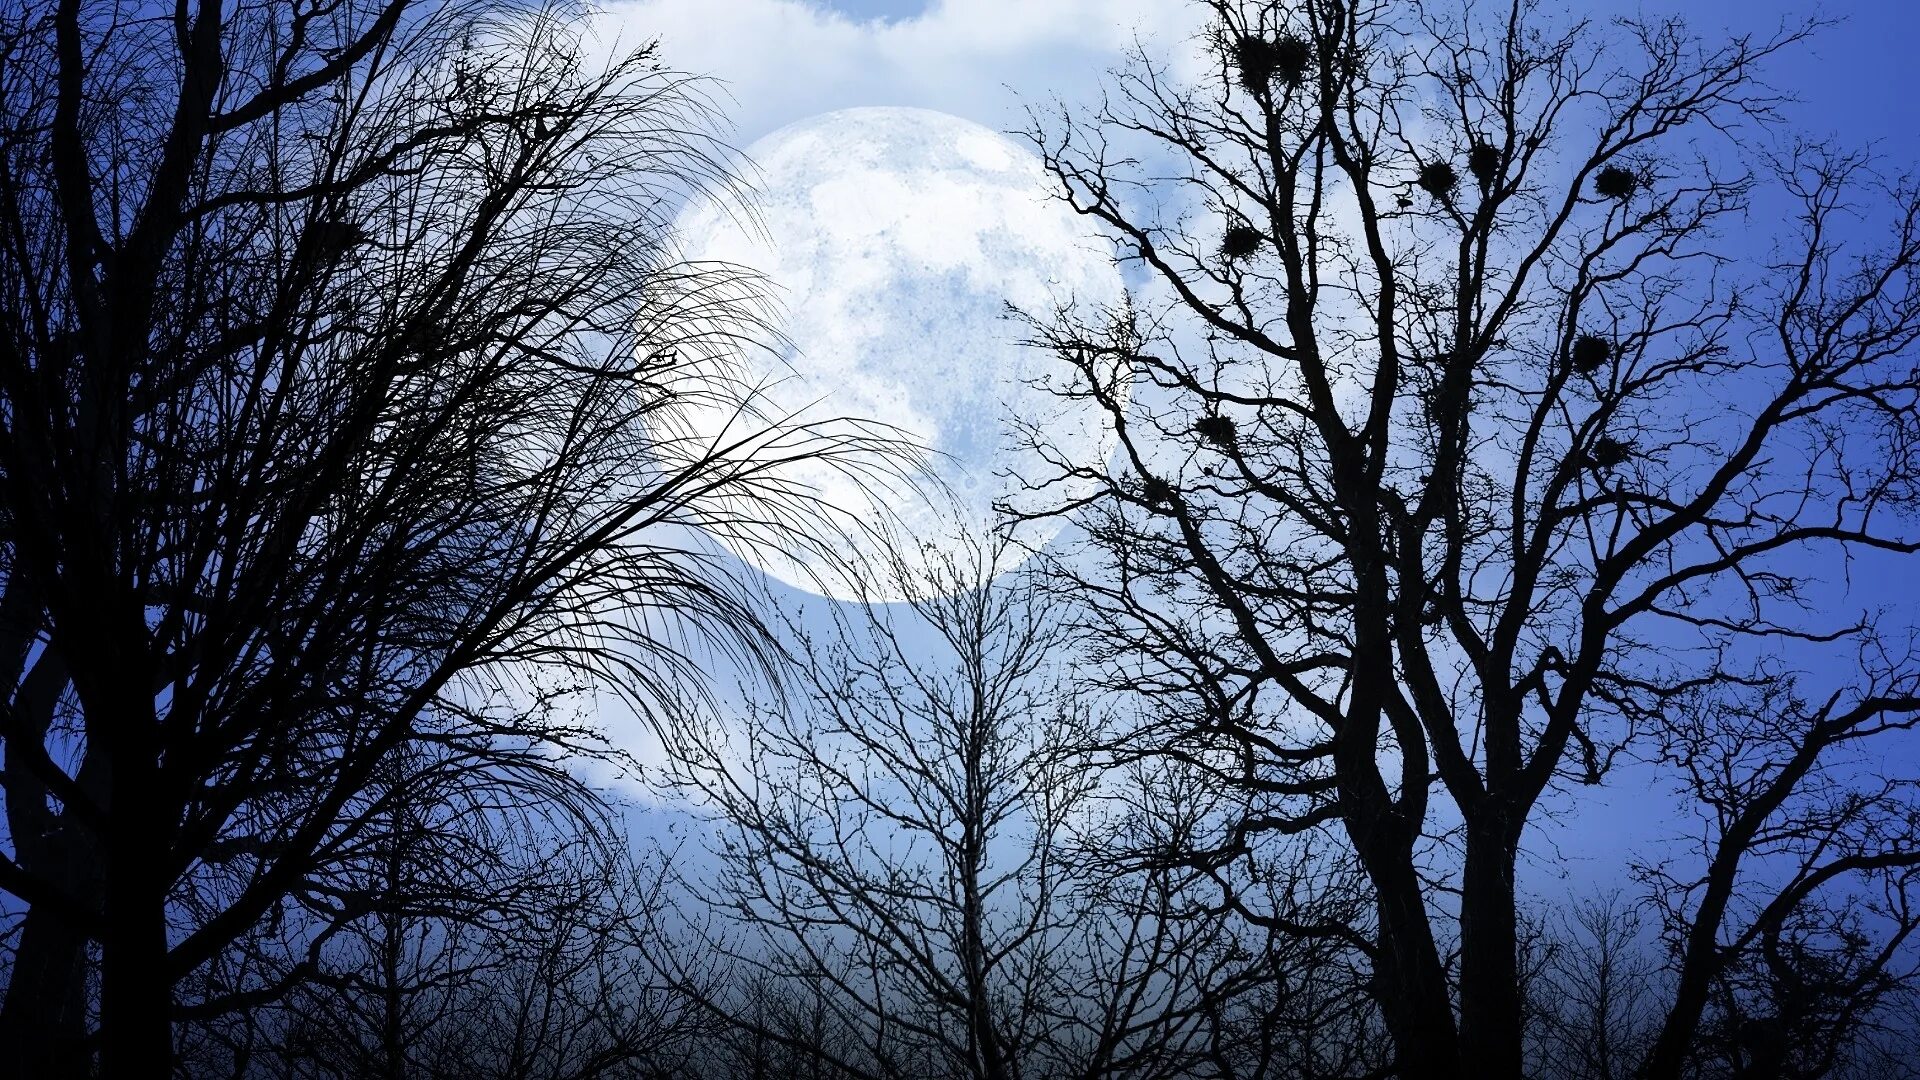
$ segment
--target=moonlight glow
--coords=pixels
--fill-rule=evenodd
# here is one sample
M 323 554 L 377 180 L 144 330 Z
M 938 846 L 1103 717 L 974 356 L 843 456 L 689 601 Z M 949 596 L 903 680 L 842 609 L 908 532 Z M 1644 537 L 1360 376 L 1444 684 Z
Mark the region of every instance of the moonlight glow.
M 695 207 L 680 224 L 689 257 L 733 262 L 765 272 L 779 290 L 791 346 L 783 358 L 762 358 L 773 410 L 817 417 L 850 416 L 891 424 L 935 453 L 931 477 L 953 493 L 953 506 L 924 498 L 903 483 L 866 492 L 822 465 L 795 466 L 792 473 L 848 515 L 855 558 L 877 555 L 873 530 L 892 528 L 912 543 L 940 544 L 961 528 L 977 528 L 989 518 L 993 502 L 1017 489 L 1010 470 L 1043 477 L 1047 470 L 1012 447 L 1010 415 L 1045 424 L 1052 443 L 1088 463 L 1105 460 L 1108 436 L 1092 412 L 1063 413 L 1059 399 L 1026 385 L 1049 363 L 1044 353 L 1018 345 L 1022 327 L 1006 317 L 1006 303 L 1039 314 L 1066 300 L 1087 306 L 1118 301 L 1123 287 L 1102 243 L 1063 205 L 1050 199 L 1039 161 L 1026 148 L 980 125 L 938 112 L 905 108 L 859 108 L 824 114 L 784 127 L 748 148 L 760 176 L 759 227 L 745 226 L 717 207 Z M 844 599 L 863 595 L 831 568 L 807 559 L 742 552 L 764 571 L 792 585 Z M 1045 543 L 1055 530 L 1031 527 L 1018 536 L 1029 547 Z

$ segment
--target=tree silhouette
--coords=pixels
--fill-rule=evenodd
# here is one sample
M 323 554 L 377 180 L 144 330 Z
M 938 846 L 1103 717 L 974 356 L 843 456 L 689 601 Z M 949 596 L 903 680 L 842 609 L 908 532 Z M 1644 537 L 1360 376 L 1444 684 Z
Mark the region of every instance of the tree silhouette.
M 531 820 L 523 809 L 481 814 L 483 821 L 432 821 L 433 832 L 458 832 L 467 857 L 452 857 L 430 842 L 406 859 L 389 858 L 383 879 L 365 895 L 374 911 L 344 923 L 337 915 L 351 904 L 337 890 L 309 897 L 314 914 L 292 919 L 224 964 L 208 965 L 210 979 L 272 971 L 288 984 L 251 1009 L 196 1010 L 179 1025 L 183 1064 L 190 1074 L 274 1077 L 451 1077 L 586 1080 L 600 1076 L 677 1076 L 675 1064 L 704 1039 L 711 1025 L 686 997 L 654 980 L 644 955 L 662 945 L 651 936 L 666 879 L 660 867 L 639 867 L 628 853 L 628 835 L 609 819 L 588 828 Z
M 840 614 L 831 636 L 799 636 L 795 697 L 752 709 L 735 724 L 689 717 L 673 742 L 673 783 L 713 820 L 714 871 L 690 878 L 686 956 L 725 956 L 728 970 L 717 979 L 704 968 L 694 995 L 735 1032 L 737 1069 L 776 1059 L 822 1075 L 860 1077 L 1272 1076 L 1270 1058 L 1286 1059 L 1297 1043 L 1262 1050 L 1267 1016 L 1307 1002 L 1302 989 L 1278 991 L 1277 972 L 1306 975 L 1317 956 L 1220 918 L 1184 869 L 1137 857 L 1192 823 L 1198 810 L 1163 769 L 1113 782 L 1083 759 L 1102 725 L 1071 679 L 1064 610 L 1028 577 L 994 577 L 1004 555 L 997 542 L 980 540 L 929 557 L 922 572 L 905 556 L 876 571 L 906 603 Z M 1327 1045 L 1341 1038 L 1330 1008 L 1321 1018 Z
M 670 745 L 677 763 L 672 780 L 719 814 L 720 879 L 699 895 L 705 908 L 736 915 L 746 935 L 735 945 L 724 922 L 709 939 L 759 976 L 740 985 L 797 985 L 822 1010 L 826 1034 L 816 1052 L 851 1075 L 880 1076 L 900 1072 L 1006 1079 L 1034 1054 L 1052 1026 L 1041 999 L 1052 989 L 1051 957 L 1066 929 L 1061 836 L 1086 785 L 1069 778 L 1057 753 L 1062 726 L 1074 723 L 1072 702 L 1049 694 L 1044 682 L 1062 638 L 1033 593 L 987 588 L 996 551 L 977 547 L 974 560 L 947 558 L 925 575 L 912 575 L 904 558 L 889 568 L 930 639 L 919 645 L 878 607 L 865 616 L 841 616 L 835 641 L 800 640 L 795 650 L 805 701 L 801 706 L 755 708 L 741 734 L 689 715 Z
M 1676 975 L 1638 1075 L 1676 1077 L 1701 1061 L 1706 1001 L 1787 926 L 1808 936 L 1794 956 L 1838 948 L 1848 907 L 1866 940 L 1823 985 L 1848 1003 L 1900 966 L 1920 848 L 1911 783 L 1876 766 L 1920 717 L 1920 673 L 1896 618 L 1834 619 L 1823 565 L 1913 553 L 1920 302 L 1920 191 L 1877 177 L 1864 159 L 1804 142 L 1743 157 L 1731 133 L 1754 144 L 1778 134 L 1777 101 L 1758 69 L 1815 27 L 1702 43 L 1674 21 L 1556 26 L 1529 4 L 1214 1 L 1210 75 L 1190 86 L 1145 54 L 1118 75 L 1104 104 L 1037 123 L 1033 135 L 1066 201 L 1107 228 L 1148 285 L 1105 322 L 1037 317 L 1034 337 L 1063 361 L 1052 389 L 1102 408 L 1119 436 L 1117 470 L 1054 458 L 1100 494 L 1072 505 L 1049 504 L 1038 487 L 1020 512 L 1074 515 L 1089 542 L 1062 565 L 1116 677 L 1157 707 L 1136 745 L 1210 763 L 1220 781 L 1247 794 L 1245 826 L 1196 859 L 1234 856 L 1250 833 L 1326 837 L 1352 853 L 1376 901 L 1362 948 L 1403 1077 L 1520 1077 L 1528 1035 L 1517 862 L 1528 831 L 1625 760 L 1659 760 L 1708 822 L 1700 874 L 1672 866 L 1660 878 Z M 1306 42 L 1312 61 L 1298 80 L 1249 65 L 1247 40 Z M 1791 224 L 1782 255 L 1760 255 L 1733 223 L 1759 207 Z M 1223 252 L 1222 233 L 1245 224 L 1267 240 L 1255 251 Z
M 681 198 L 725 188 L 725 158 L 697 83 L 662 68 L 648 47 L 596 67 L 566 29 L 569 13 L 465 2 L 193 3 L 165 11 L 75 0 L 10 5 L 0 24 L 0 547 L 7 857 L 0 860 L 0 888 L 25 904 L 0 1030 L 29 1072 L 79 1074 L 96 1048 L 106 1077 L 169 1076 L 174 1012 L 222 1005 L 175 999 L 212 962 L 346 876 L 393 820 L 392 762 L 410 746 L 424 748 L 442 798 L 588 800 L 559 757 L 613 753 L 565 702 L 585 684 L 617 688 L 645 715 L 709 642 L 750 659 L 764 654 L 752 611 L 690 524 L 750 543 L 804 543 L 813 508 L 770 469 L 797 456 L 862 462 L 876 441 L 857 428 L 767 421 L 723 358 L 760 339 L 755 285 L 730 268 L 675 263 L 665 224 Z M 718 403 L 738 416 L 723 438 L 700 439 L 681 412 Z M 236 988 L 251 1003 L 276 988 L 271 980 Z

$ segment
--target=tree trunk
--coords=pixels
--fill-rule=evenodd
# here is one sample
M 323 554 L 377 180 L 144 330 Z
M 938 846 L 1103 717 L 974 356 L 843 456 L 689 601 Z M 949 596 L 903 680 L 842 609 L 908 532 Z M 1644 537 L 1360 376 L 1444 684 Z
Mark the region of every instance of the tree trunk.
M 983 751 L 976 745 L 969 750 L 966 814 L 961 847 L 962 956 L 968 1000 L 966 1008 L 972 1059 L 968 1064 L 978 1080 L 1008 1080 L 1010 1073 L 995 1023 L 987 967 L 985 905 L 980 884 L 981 868 L 985 860 L 983 827 L 986 812 L 982 804 L 979 761 Z
M 142 693 L 150 681 L 135 673 L 123 673 L 90 695 L 81 687 L 90 736 L 110 752 L 109 836 L 106 845 L 105 921 L 102 942 L 100 1030 L 102 1075 L 107 1080 L 171 1080 L 173 1051 L 171 1027 L 172 985 L 168 953 L 166 852 L 168 847 L 164 823 L 168 818 L 160 772 L 159 724 L 152 698 Z
M 77 912 L 64 911 L 58 904 L 38 903 L 29 908 L 23 920 L 4 1003 L 0 1003 L 0 1040 L 27 1076 L 77 1077 L 90 1075 L 92 1065 L 87 1026 L 87 936 Z M 74 902 L 97 913 L 100 904 L 101 870 L 98 847 L 74 808 L 54 811 L 52 793 L 21 751 L 7 754 L 3 774 L 7 823 L 16 859 L 25 870 L 49 883 Z M 44 742 L 59 698 L 67 685 L 67 669 L 56 650 L 44 649 L 19 683 L 9 718 L 8 738 L 18 747 Z M 89 752 L 78 772 L 75 784 L 98 804 L 105 803 L 100 758 Z M 5 606 L 22 594 L 10 585 Z
M 1414 861 L 1414 845 L 1425 800 L 1414 798 L 1397 804 L 1381 779 L 1376 756 L 1376 724 L 1357 723 L 1355 718 L 1378 714 L 1376 708 L 1362 705 L 1355 697 L 1345 729 L 1339 732 L 1332 758 L 1340 781 L 1341 823 L 1375 893 L 1379 942 L 1373 965 L 1373 994 L 1395 1048 L 1396 1075 L 1407 1080 L 1462 1080 L 1472 1072 L 1463 1068 L 1448 976 L 1435 941 L 1420 875 Z M 1390 665 L 1375 663 L 1372 671 L 1356 675 L 1356 683 L 1389 677 Z
M 1462 1080 L 1466 1077 L 1444 977 L 1430 932 L 1426 930 L 1424 910 L 1418 914 L 1420 928 L 1407 928 L 1403 901 L 1382 898 L 1379 908 L 1383 925 L 1401 924 L 1383 933 L 1382 954 L 1374 972 L 1379 983 L 1376 993 L 1395 1044 L 1399 1066 L 1398 1074 L 1406 1080 Z
M 148 840 L 154 831 L 122 820 L 135 814 L 116 812 L 115 834 L 110 849 L 101 978 L 102 1075 L 108 1080 L 168 1080 L 172 1072 L 171 1022 L 172 986 L 168 971 L 168 945 L 165 912 L 166 887 L 159 882 L 157 850 Z M 135 789 L 116 784 L 116 806 Z
M 1462 1059 L 1458 1033 L 1454 1021 L 1446 974 L 1434 939 L 1410 851 L 1374 836 L 1364 841 L 1356 835 L 1356 845 L 1376 891 L 1381 940 L 1374 971 L 1374 995 L 1380 1006 L 1399 1060 L 1397 1075 L 1408 1080 L 1461 1080 L 1475 1074 Z
M 0 1046 L 7 1047 L 8 1066 L 19 1076 L 61 1080 L 91 1076 L 92 1064 L 86 1024 L 85 934 L 55 911 L 38 905 L 29 911 L 23 923 L 4 1004 L 0 1009 Z
M 1461 903 L 1460 1031 L 1463 1049 L 1471 1056 L 1476 1075 L 1491 1080 L 1522 1080 L 1524 1052 L 1523 995 L 1520 985 L 1514 875 L 1517 845 L 1509 815 L 1497 810 L 1479 810 L 1468 823 Z

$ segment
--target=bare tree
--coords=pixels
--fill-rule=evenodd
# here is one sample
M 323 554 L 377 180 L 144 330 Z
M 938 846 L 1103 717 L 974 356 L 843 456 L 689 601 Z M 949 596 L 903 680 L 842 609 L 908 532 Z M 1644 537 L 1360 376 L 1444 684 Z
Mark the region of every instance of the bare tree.
M 203 0 L 162 9 L 88 0 L 10 4 L 0 33 L 0 568 L 8 857 L 0 860 L 0 887 L 26 906 L 0 1027 L 31 1070 L 81 1073 L 94 1047 L 107 1077 L 169 1075 L 175 1006 L 176 988 L 344 865 L 391 820 L 380 780 L 394 754 L 417 742 L 457 765 L 441 776 L 527 797 L 582 797 L 555 756 L 612 752 L 568 712 L 538 705 L 585 682 L 618 687 L 644 713 L 708 645 L 764 656 L 752 611 L 689 525 L 752 542 L 803 542 L 808 500 L 770 470 L 794 456 L 850 462 L 873 446 L 857 430 L 762 421 L 723 358 L 758 338 L 755 288 L 731 268 L 676 265 L 666 224 L 679 199 L 723 187 L 726 159 L 698 84 L 661 68 L 650 48 L 592 67 L 561 13 L 476 2 Z M 739 418 L 721 439 L 700 439 L 681 411 L 720 403 Z
M 516 852 L 518 865 L 493 869 L 489 879 L 459 888 L 381 888 L 372 912 L 345 926 L 320 918 L 281 932 L 318 963 L 263 1007 L 183 1020 L 179 1038 L 193 1074 L 301 1078 L 381 1076 L 466 1076 L 499 1080 L 589 1080 L 606 1076 L 670 1076 L 708 1033 L 710 1022 L 687 998 L 653 979 L 646 954 L 662 945 L 650 935 L 666 881 L 662 867 L 639 867 L 628 854 L 626 835 L 606 821 L 600 835 L 492 822 L 517 833 L 512 843 L 493 837 L 488 847 Z M 423 875 L 471 873 L 454 859 L 432 857 L 409 869 Z M 277 969 L 270 944 L 258 944 L 243 955 L 246 963 Z
M 1912 725 L 1898 703 L 1920 691 L 1911 678 L 1863 656 L 1866 692 L 1832 691 L 1823 702 L 1804 700 L 1796 680 L 1774 675 L 1735 690 L 1717 688 L 1678 706 L 1673 726 L 1661 732 L 1664 754 L 1682 774 L 1699 810 L 1699 858 L 1690 864 L 1643 866 L 1676 963 L 1677 987 L 1654 1046 L 1649 1072 L 1675 1076 L 1691 1058 L 1720 1059 L 1728 1076 L 1834 1076 L 1882 1006 L 1920 992 L 1920 954 L 1909 944 L 1920 925 L 1914 889 L 1920 885 L 1920 809 L 1909 796 L 1915 782 L 1851 752 Z
M 673 782 L 720 815 L 722 875 L 708 904 L 746 919 L 747 940 L 734 948 L 735 959 L 778 981 L 831 988 L 821 999 L 842 1044 L 825 1048 L 840 1067 L 866 1076 L 901 1073 L 1006 1078 L 1046 1034 L 1037 996 L 1046 992 L 1053 938 L 1065 931 L 1058 895 L 1067 884 L 1057 842 L 1085 783 L 1064 772 L 1055 752 L 1073 705 L 1042 690 L 1062 635 L 1033 596 L 984 588 L 995 552 L 978 549 L 979 565 L 949 559 L 925 580 L 903 580 L 912 614 L 925 621 L 922 641 L 874 606 L 862 616 L 839 615 L 838 640 L 818 643 L 803 635 L 795 650 L 806 693 L 802 708 L 753 708 L 740 735 L 689 719 L 670 747 L 677 760 Z
M 1529 1056 L 1532 1073 L 1576 1080 L 1628 1080 L 1653 1038 L 1659 999 L 1669 991 L 1654 941 L 1632 902 L 1616 891 L 1578 903 L 1543 933 L 1539 972 L 1529 982 L 1529 1010 L 1536 1019 L 1529 1034 L 1533 1052 Z
M 832 638 L 798 637 L 799 687 L 794 699 L 752 708 L 738 725 L 689 718 L 672 744 L 674 785 L 715 820 L 717 870 L 690 883 L 695 940 L 731 962 L 709 1007 L 744 1030 L 748 1045 L 799 1052 L 829 1075 L 975 1078 L 1220 1075 L 1210 1059 L 1240 1063 L 1257 1052 L 1245 998 L 1274 984 L 1275 958 L 1206 906 L 1175 868 L 1128 861 L 1125 852 L 1190 821 L 1196 812 L 1166 783 L 1151 791 L 1111 782 L 1083 759 L 1098 730 L 1098 711 L 1075 690 L 1064 612 L 1027 578 L 993 579 L 1000 550 L 983 541 L 959 557 L 935 552 L 924 576 L 894 565 L 905 605 L 838 608 Z M 812 1023 L 793 1024 L 794 1012 L 759 1008 L 767 996 L 809 1004 Z
M 1679 952 L 1660 1032 L 1634 1071 L 1669 1078 L 1692 1067 L 1710 989 L 1765 951 L 1770 927 L 1805 926 L 1828 947 L 1845 936 L 1825 915 L 1861 893 L 1881 899 L 1839 992 L 1843 998 L 1898 970 L 1916 848 L 1911 785 L 1837 759 L 1903 737 L 1920 713 L 1913 665 L 1891 620 L 1829 618 L 1838 587 L 1813 573 L 1850 556 L 1912 554 L 1920 279 L 1920 192 L 1843 153 L 1793 142 L 1774 155 L 1742 155 L 1732 138 L 1771 139 L 1779 96 L 1758 79 L 1763 62 L 1815 28 L 1704 43 L 1673 21 L 1556 25 L 1527 3 L 1212 0 L 1208 77 L 1185 86 L 1156 58 L 1139 55 L 1090 113 L 1067 112 L 1032 132 L 1067 202 L 1106 227 L 1150 285 L 1106 322 L 1039 318 L 1035 337 L 1064 361 L 1053 389 L 1104 410 L 1120 438 L 1117 470 L 1055 460 L 1099 494 L 1064 506 L 1039 486 L 1023 513 L 1073 515 L 1090 537 L 1083 558 L 1062 560 L 1118 677 L 1161 706 L 1139 745 L 1173 749 L 1248 795 L 1249 813 L 1216 858 L 1256 833 L 1339 837 L 1376 898 L 1363 949 L 1403 1077 L 1519 1077 L 1527 1045 L 1516 859 L 1547 808 L 1609 778 L 1611 766 L 1684 744 L 1726 759 L 1733 776 L 1682 783 L 1714 822 L 1703 875 L 1667 890 Z M 1784 254 L 1768 255 L 1728 228 L 1757 205 L 1790 207 Z M 1740 702 L 1755 691 L 1776 697 L 1764 746 L 1730 747 L 1762 712 Z
M 631 839 L 609 806 L 575 805 L 487 784 L 446 782 L 448 772 L 411 747 L 390 759 L 380 795 L 389 809 L 364 830 L 354 856 L 305 881 L 289 906 L 197 972 L 178 1028 L 183 1061 L 194 1076 L 569 1078 L 665 1075 L 706 1023 L 684 997 L 652 982 L 645 954 L 663 945 L 652 936 L 665 881 L 664 866 L 640 866 L 630 853 Z
M 1388 1055 L 1376 1008 L 1367 993 L 1364 955 L 1349 942 L 1369 924 L 1365 892 L 1356 888 L 1350 859 L 1320 844 L 1273 836 L 1245 837 L 1245 795 L 1179 754 L 1138 758 L 1131 725 L 1111 725 L 1077 755 L 1100 780 L 1096 795 L 1105 812 L 1091 813 L 1081 825 L 1072 851 L 1082 880 L 1072 921 L 1078 932 L 1058 964 L 1063 976 L 1057 995 L 1064 1075 L 1096 1077 L 1335 1078 L 1376 1074 Z

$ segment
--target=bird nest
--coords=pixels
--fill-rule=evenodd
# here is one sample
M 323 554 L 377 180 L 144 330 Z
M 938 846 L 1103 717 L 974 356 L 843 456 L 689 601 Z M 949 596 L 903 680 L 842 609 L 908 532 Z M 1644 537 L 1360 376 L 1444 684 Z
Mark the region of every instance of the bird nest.
M 1458 185 L 1458 175 L 1453 166 L 1445 161 L 1433 161 L 1422 165 L 1419 170 L 1416 183 L 1422 189 L 1437 199 L 1444 199 L 1450 196 Z
M 1478 140 L 1471 147 L 1468 156 L 1468 170 L 1483 189 L 1491 187 L 1498 178 L 1501 168 L 1501 150 L 1490 143 Z
M 1144 477 L 1141 486 L 1141 497 L 1148 506 L 1156 508 L 1172 507 L 1176 503 L 1177 495 L 1173 487 L 1165 481 L 1154 477 Z
M 1600 197 L 1621 200 L 1628 198 L 1640 186 L 1640 177 L 1627 168 L 1615 165 L 1609 165 L 1598 172 L 1594 179 L 1594 190 Z
M 324 259 L 330 261 L 344 256 L 348 251 L 372 242 L 373 236 L 355 222 L 335 219 L 323 219 L 313 222 L 307 229 L 307 238 L 314 252 Z
M 1221 244 L 1221 254 L 1229 260 L 1245 259 L 1257 253 L 1265 240 L 1264 234 L 1250 225 L 1240 224 L 1228 228 L 1224 233 Z
M 1236 424 L 1228 416 L 1201 416 L 1194 424 L 1194 430 L 1205 441 L 1223 449 L 1230 449 L 1234 444 L 1236 437 Z
M 1262 90 L 1276 79 L 1290 87 L 1300 83 L 1312 59 L 1312 48 L 1306 41 L 1292 34 L 1273 40 L 1254 34 L 1243 34 L 1236 39 L 1233 46 L 1233 57 L 1240 74 L 1240 82 L 1248 90 Z
M 1611 343 L 1601 336 L 1590 333 L 1583 333 L 1572 343 L 1571 362 L 1575 370 L 1583 374 L 1592 374 L 1604 366 L 1614 353 Z
M 1613 470 L 1624 464 L 1633 456 L 1634 450 L 1632 444 L 1609 436 L 1601 436 L 1592 445 L 1587 456 L 1588 465 L 1596 471 Z

